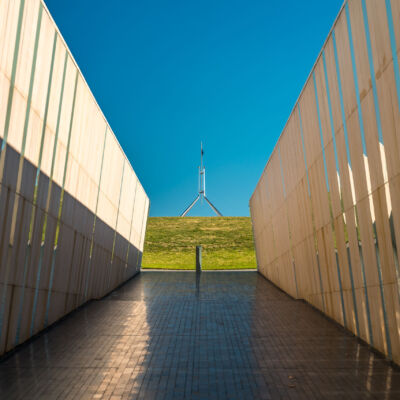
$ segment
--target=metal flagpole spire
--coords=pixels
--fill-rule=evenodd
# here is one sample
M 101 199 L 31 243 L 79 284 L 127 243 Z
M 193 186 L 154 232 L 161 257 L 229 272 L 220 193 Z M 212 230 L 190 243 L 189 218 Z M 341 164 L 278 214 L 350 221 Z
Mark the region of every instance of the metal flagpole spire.
M 200 198 L 201 202 L 204 198 L 208 204 L 209 204 L 212 209 L 218 216 L 222 216 L 222 215 L 218 210 L 211 202 L 207 197 L 205 187 L 206 189 L 205 178 L 205 168 L 203 162 L 203 157 L 204 153 L 202 143 L 201 141 L 201 162 L 199 168 L 199 186 L 198 194 L 194 201 L 188 206 L 180 216 L 183 217 L 187 215 L 187 214 L 191 209 L 197 202 Z

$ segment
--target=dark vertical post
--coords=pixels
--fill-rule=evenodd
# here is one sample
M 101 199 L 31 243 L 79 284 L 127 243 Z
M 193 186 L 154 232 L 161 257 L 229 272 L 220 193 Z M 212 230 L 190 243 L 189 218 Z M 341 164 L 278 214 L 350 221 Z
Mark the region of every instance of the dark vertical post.
M 202 266 L 202 259 L 201 255 L 202 251 L 202 247 L 200 246 L 196 246 L 196 272 L 201 272 Z

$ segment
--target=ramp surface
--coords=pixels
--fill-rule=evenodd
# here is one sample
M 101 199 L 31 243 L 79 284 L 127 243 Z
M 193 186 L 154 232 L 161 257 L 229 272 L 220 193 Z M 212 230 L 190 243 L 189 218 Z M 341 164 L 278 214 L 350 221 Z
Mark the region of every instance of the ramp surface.
M 350 399 L 400 398 L 400 371 L 334 323 L 303 302 L 293 300 L 255 272 L 203 272 L 200 277 L 193 272 L 161 272 L 145 271 L 104 299 L 89 304 L 66 318 L 46 333 L 24 346 L 0 364 L 0 398 L 9 399 L 257 399 Z

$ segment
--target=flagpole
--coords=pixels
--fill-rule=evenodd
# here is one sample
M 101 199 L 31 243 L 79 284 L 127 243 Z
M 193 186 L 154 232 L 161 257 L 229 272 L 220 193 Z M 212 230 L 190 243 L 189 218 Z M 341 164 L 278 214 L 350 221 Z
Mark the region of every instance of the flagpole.
M 195 199 L 185 210 L 181 215 L 181 217 L 183 217 L 187 215 L 187 214 L 200 198 L 200 203 L 203 203 L 203 197 L 212 209 L 218 216 L 222 216 L 222 215 L 219 211 L 211 202 L 208 198 L 207 198 L 205 189 L 206 185 L 205 180 L 205 169 L 203 163 L 203 158 L 204 152 L 202 142 L 201 143 L 201 160 L 199 170 L 199 184 L 198 195 Z
M 201 167 L 200 167 L 202 171 L 203 167 L 203 153 L 204 155 L 202 143 L 201 141 Z

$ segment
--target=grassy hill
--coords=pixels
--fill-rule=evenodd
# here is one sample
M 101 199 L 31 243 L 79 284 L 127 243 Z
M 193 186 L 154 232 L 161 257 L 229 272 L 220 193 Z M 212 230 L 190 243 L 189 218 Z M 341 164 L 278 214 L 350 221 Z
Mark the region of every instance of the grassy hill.
M 148 221 L 146 237 L 142 264 L 143 268 L 188 269 L 195 269 L 195 251 L 196 245 L 202 245 L 202 259 L 203 269 L 241 269 L 256 268 L 255 254 L 254 250 L 250 217 L 150 217 Z

